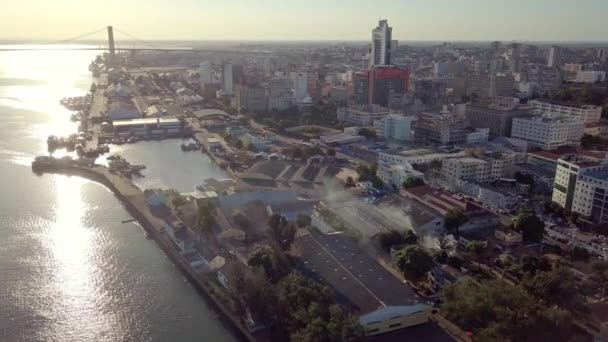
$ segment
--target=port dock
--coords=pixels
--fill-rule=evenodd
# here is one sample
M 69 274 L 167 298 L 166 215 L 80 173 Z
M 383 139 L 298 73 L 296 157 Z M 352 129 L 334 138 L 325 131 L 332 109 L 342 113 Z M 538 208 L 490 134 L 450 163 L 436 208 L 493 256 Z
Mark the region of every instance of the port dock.
M 144 192 L 131 182 L 131 180 L 123 175 L 112 173 L 107 167 L 99 165 L 86 163 L 81 160 L 63 159 L 42 156 L 35 159 L 32 163 L 32 171 L 38 174 L 43 174 L 47 173 L 81 177 L 101 184 L 108 188 L 118 198 L 129 213 L 144 229 L 150 238 L 155 240 L 157 244 L 182 272 L 186 277 L 205 297 L 221 315 L 222 321 L 237 334 L 244 341 L 256 341 L 238 317 L 234 316 L 212 293 L 212 289 L 208 282 L 207 276 L 197 273 L 177 250 L 169 236 L 164 231 L 164 222 L 152 214 L 146 202 Z

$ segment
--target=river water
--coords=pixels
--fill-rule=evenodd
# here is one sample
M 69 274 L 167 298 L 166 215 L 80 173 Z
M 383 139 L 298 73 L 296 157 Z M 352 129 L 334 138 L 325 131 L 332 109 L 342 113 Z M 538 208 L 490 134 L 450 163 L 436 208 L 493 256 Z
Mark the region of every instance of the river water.
M 75 132 L 76 126 L 68 120 L 70 113 L 59 106 L 59 99 L 66 96 L 84 95 L 92 82 L 87 67 L 95 54 L 89 51 L 27 52 L 0 52 L 0 186 L 2 197 L 0 204 L 0 341 L 233 341 L 237 340 L 202 298 L 151 240 L 147 240 L 142 229 L 135 223 L 121 224 L 130 216 L 108 190 L 97 184 L 77 178 L 54 175 L 35 176 L 30 170 L 29 163 L 37 155 L 46 153 L 46 138 L 49 134 L 66 135 Z M 147 177 L 138 182 L 143 187 L 173 187 L 183 191 L 191 191 L 206 178 L 225 176 L 200 153 L 181 153 L 178 141 L 173 141 L 140 143 L 118 147 L 111 152 L 119 152 L 135 163 L 148 164 Z

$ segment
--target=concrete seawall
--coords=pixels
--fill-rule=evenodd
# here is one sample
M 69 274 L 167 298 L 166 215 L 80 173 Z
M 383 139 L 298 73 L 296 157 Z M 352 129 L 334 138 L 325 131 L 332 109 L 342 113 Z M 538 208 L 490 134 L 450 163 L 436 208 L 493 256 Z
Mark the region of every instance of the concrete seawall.
M 39 174 L 50 173 L 81 177 L 101 184 L 110 190 L 121 202 L 126 209 L 155 241 L 156 243 L 198 291 L 203 294 L 205 299 L 217 312 L 221 313 L 222 322 L 243 341 L 257 341 L 249 332 L 238 317 L 232 314 L 228 308 L 213 295 L 211 286 L 207 284 L 207 279 L 202 279 L 200 275 L 196 273 L 178 252 L 170 238 L 161 231 L 158 226 L 148 217 L 152 214 L 133 198 L 138 197 L 143 198 L 143 192 L 129 180 L 121 176 L 110 174 L 108 169 L 102 166 L 97 166 L 93 168 L 75 165 L 57 165 L 57 163 L 39 163 L 32 167 L 33 171 Z

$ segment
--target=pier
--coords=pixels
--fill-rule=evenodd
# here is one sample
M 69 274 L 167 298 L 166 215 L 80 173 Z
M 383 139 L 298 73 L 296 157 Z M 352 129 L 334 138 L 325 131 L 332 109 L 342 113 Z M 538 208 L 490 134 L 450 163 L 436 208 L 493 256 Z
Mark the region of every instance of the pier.
M 105 166 L 87 163 L 81 160 L 63 159 L 42 156 L 37 158 L 31 163 L 32 171 L 38 174 L 43 174 L 47 173 L 81 177 L 102 184 L 107 188 L 118 198 L 129 213 L 144 229 L 150 238 L 154 239 L 157 244 L 179 269 L 184 275 L 209 301 L 220 314 L 223 321 L 244 341 L 256 341 L 238 317 L 232 314 L 228 308 L 214 296 L 206 275 L 202 275 L 193 270 L 187 260 L 178 252 L 169 236 L 164 231 L 164 222 L 152 214 L 146 202 L 146 198 L 143 191 L 133 184 L 130 179 L 120 174 L 114 174 Z

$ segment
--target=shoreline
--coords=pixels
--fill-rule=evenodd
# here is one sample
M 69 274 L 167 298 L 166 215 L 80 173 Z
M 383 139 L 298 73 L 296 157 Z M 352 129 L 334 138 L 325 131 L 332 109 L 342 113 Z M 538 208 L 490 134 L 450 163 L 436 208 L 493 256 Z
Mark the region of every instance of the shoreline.
M 206 279 L 202 279 L 181 256 L 168 236 L 164 234 L 150 218 L 151 212 L 135 200 L 143 198 L 143 191 L 126 178 L 121 176 L 110 174 L 108 169 L 104 166 L 96 165 L 94 168 L 72 164 L 63 164 L 58 159 L 53 162 L 32 162 L 32 172 L 42 175 L 46 173 L 80 177 L 102 185 L 112 192 L 127 211 L 152 238 L 156 244 L 188 280 L 218 315 L 222 324 L 240 340 L 245 341 L 257 341 L 237 317 L 233 315 L 219 299 L 214 296 L 212 287 L 206 284 Z

